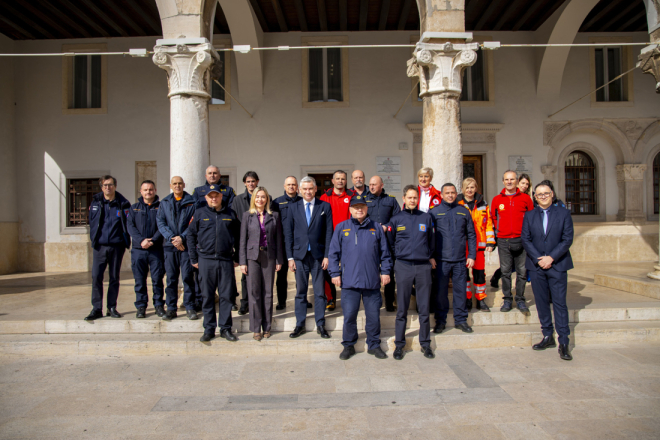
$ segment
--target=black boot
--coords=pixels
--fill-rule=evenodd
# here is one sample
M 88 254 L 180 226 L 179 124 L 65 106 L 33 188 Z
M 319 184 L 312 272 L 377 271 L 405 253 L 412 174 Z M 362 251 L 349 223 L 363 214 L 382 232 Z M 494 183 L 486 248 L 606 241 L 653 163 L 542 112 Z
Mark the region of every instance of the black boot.
M 470 312 L 472 310 L 473 306 L 473 302 L 472 298 L 467 298 L 466 301 L 466 307 L 468 312 Z
M 484 298 L 483 300 L 479 300 L 478 299 L 476 308 L 479 310 L 486 312 L 490 312 L 490 309 L 486 303 Z

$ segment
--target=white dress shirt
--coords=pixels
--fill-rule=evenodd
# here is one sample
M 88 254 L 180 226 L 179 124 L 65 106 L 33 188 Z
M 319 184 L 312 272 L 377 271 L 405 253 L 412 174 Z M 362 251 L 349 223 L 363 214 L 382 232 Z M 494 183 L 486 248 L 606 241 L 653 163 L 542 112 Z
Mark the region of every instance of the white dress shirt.
M 419 210 L 423 212 L 427 212 L 429 211 L 430 199 L 430 186 L 426 191 L 424 188 L 420 187 L 420 195 Z

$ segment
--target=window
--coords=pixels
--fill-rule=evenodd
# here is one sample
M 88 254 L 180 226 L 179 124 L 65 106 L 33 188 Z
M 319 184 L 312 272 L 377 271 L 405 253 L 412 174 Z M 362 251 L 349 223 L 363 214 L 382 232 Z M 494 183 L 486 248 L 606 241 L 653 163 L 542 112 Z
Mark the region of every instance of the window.
M 486 94 L 486 77 L 484 57 L 486 53 L 485 51 L 478 52 L 477 60 L 474 65 L 469 67 L 464 70 L 462 85 L 461 101 L 487 101 Z
M 303 108 L 349 107 L 348 61 L 348 49 L 335 47 L 318 47 L 303 51 Z M 348 43 L 348 37 L 303 37 L 303 45 L 312 46 L 340 46 Z
M 217 80 L 223 85 L 224 89 L 218 85 L 215 81 L 211 81 L 211 99 L 209 102 L 209 110 L 231 110 L 231 97 L 229 96 L 231 93 L 231 57 L 230 52 L 218 50 L 231 47 L 231 40 L 214 38 L 214 46 L 218 53 L 223 67 L 221 70 L 220 76 Z
M 653 164 L 653 197 L 654 209 L 653 214 L 660 214 L 660 152 L 655 157 Z
M 606 47 L 604 48 L 595 48 L 595 65 L 596 87 L 598 88 L 611 81 L 622 73 L 622 52 L 621 47 Z M 609 84 L 596 92 L 596 100 L 600 102 L 619 101 L 623 101 L 623 78 L 619 79 Z
M 629 46 L 621 46 L 617 44 L 632 42 L 632 37 L 591 37 L 588 42 L 592 44 L 604 44 L 599 47 L 590 47 L 590 82 L 591 90 L 602 88 L 591 95 L 591 107 L 614 107 L 621 106 L 628 107 L 633 105 L 633 74 L 626 75 L 609 84 L 605 85 L 621 74 L 629 70 L 634 66 L 632 50 Z
M 67 199 L 67 226 L 71 227 L 88 225 L 88 218 L 89 206 L 91 205 L 94 194 L 99 191 L 98 184 L 98 179 L 67 179 L 68 190 Z
M 215 105 L 219 104 L 221 105 L 226 103 L 225 90 L 219 85 L 214 81 L 212 83 L 212 98 L 210 104 Z M 220 76 L 217 80 L 221 85 L 225 86 L 225 76 L 224 69 L 222 69 Z M 219 52 L 220 59 L 224 67 L 225 57 L 225 52 Z
M 63 45 L 62 52 L 76 52 L 75 56 L 63 56 L 63 113 L 68 114 L 98 114 L 107 113 L 106 68 L 106 56 L 91 54 L 107 51 L 107 46 L 103 44 L 82 44 L 78 45 Z M 90 53 L 86 56 L 85 52 Z
M 590 156 L 581 151 L 574 151 L 566 158 L 564 172 L 565 172 L 566 204 L 572 215 L 596 215 L 596 187 L 597 187 L 595 166 L 593 161 Z

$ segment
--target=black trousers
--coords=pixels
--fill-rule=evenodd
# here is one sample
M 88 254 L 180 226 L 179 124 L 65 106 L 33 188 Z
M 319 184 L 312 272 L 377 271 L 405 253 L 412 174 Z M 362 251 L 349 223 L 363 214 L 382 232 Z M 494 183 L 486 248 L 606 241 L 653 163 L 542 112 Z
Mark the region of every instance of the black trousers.
M 532 286 L 537 308 L 539 318 L 542 328 L 542 334 L 545 336 L 553 336 L 553 328 L 551 308 L 550 303 L 554 312 L 555 325 L 558 335 L 559 343 L 568 345 L 570 332 L 569 319 L 566 300 L 567 290 L 567 271 L 558 271 L 553 268 L 545 270 L 539 268 L 530 271 Z
M 199 267 L 203 301 L 202 302 L 202 310 L 204 318 L 203 323 L 205 333 L 210 334 L 215 333 L 216 326 L 223 330 L 231 329 L 232 325 L 231 307 L 232 307 L 231 297 L 232 291 L 232 275 L 234 271 L 233 261 L 229 261 L 199 258 Z M 218 315 L 216 318 L 215 299 L 215 295 L 216 289 L 219 294 L 218 311 Z
M 303 260 L 295 260 L 296 268 L 295 272 L 297 293 L 295 299 L 295 306 L 296 326 L 305 326 L 307 311 L 307 299 L 310 273 L 312 279 L 314 298 L 314 311 L 316 326 L 325 326 L 325 311 L 327 303 L 327 299 L 324 288 L 324 280 L 322 267 L 322 260 L 316 260 L 308 250 Z
M 390 276 L 391 280 L 384 288 L 384 295 L 386 307 L 393 307 L 395 298 L 396 298 L 395 287 L 396 279 L 394 270 Z M 394 263 L 396 266 L 396 259 Z
M 135 305 L 136 309 L 142 307 L 146 308 L 148 304 L 148 298 L 147 279 L 149 272 L 151 272 L 152 284 L 152 300 L 155 307 L 162 306 L 165 304 L 163 279 L 165 274 L 164 263 L 164 256 L 162 248 L 156 250 L 146 249 L 132 249 L 131 254 L 131 264 L 135 282 L 135 290 L 136 298 Z
M 512 301 L 512 273 L 515 269 L 516 275 L 516 292 L 515 301 L 525 301 L 524 294 L 527 278 L 525 265 L 526 253 L 522 245 L 522 241 L 519 236 L 518 238 L 505 239 L 499 238 L 497 242 L 500 262 L 503 297 L 505 301 Z
M 419 337 L 421 347 L 430 347 L 430 330 L 429 313 L 432 289 L 432 268 L 430 262 L 408 262 L 401 260 L 396 260 L 394 268 L 397 279 L 397 309 L 395 329 L 395 344 L 397 348 L 403 348 L 406 343 L 405 335 L 407 322 L 407 315 L 414 283 L 416 287 L 416 293 L 417 307 L 419 311 L 419 322 L 420 326 Z
M 285 261 L 280 271 L 276 275 L 276 285 L 278 305 L 286 305 L 287 297 L 288 283 L 287 279 L 288 273 L 288 266 L 287 261 Z
M 177 250 L 169 251 L 164 251 L 165 259 L 165 269 L 167 276 L 165 291 L 167 307 L 168 311 L 177 311 L 178 287 L 179 276 L 182 276 L 184 291 L 183 304 L 186 310 L 194 309 L 195 282 L 189 255 L 188 250 L 182 251 Z
M 126 248 L 122 245 L 97 245 L 93 250 L 92 283 L 92 305 L 95 310 L 103 310 L 103 287 L 104 273 L 107 266 L 109 269 L 109 284 L 106 299 L 107 308 L 112 308 L 116 307 L 119 290 L 121 265 Z

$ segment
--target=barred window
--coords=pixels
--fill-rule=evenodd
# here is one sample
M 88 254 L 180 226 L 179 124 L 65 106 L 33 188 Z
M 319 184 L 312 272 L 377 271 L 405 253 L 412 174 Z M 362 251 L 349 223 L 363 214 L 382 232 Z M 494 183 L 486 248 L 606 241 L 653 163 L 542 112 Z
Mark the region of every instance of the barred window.
M 653 190 L 654 210 L 654 214 L 660 213 L 660 152 L 655 157 L 653 163 Z
M 67 221 L 67 226 L 71 227 L 88 225 L 88 217 L 89 207 L 92 203 L 92 199 L 95 193 L 99 192 L 98 183 L 98 179 L 68 179 L 67 210 L 68 210 Z
M 581 151 L 574 151 L 566 158 L 565 165 L 565 172 L 566 204 L 572 215 L 596 215 L 596 190 L 597 186 L 595 165 L 590 156 Z

